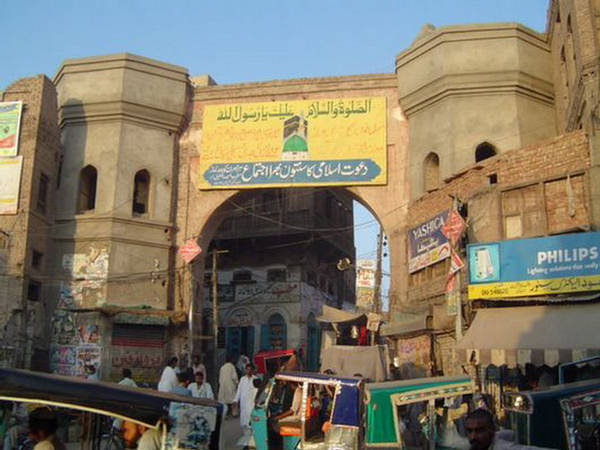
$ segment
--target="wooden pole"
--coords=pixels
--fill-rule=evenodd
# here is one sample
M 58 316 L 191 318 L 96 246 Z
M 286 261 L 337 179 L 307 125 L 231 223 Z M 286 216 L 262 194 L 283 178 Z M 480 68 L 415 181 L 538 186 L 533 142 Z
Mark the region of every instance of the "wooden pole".
M 228 253 L 228 250 L 222 250 L 214 249 L 212 252 L 212 272 L 211 276 L 212 290 L 213 330 L 213 368 L 215 375 L 215 381 L 218 377 L 218 326 L 219 328 L 218 319 L 218 273 L 217 268 L 218 258 L 218 254 Z

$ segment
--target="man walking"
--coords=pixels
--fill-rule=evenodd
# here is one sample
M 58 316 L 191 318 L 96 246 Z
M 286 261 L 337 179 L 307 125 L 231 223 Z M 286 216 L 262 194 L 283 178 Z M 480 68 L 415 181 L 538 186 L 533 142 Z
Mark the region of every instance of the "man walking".
M 175 371 L 175 366 L 176 368 L 178 362 L 178 358 L 174 356 L 168 361 L 167 365 L 162 372 L 160 380 L 158 384 L 158 391 L 165 392 L 170 392 L 174 387 L 178 385 L 177 375 Z
M 245 369 L 245 373 L 239 383 L 234 400 L 234 402 L 239 403 L 240 417 L 240 424 L 245 430 L 249 428 L 251 414 L 254 407 L 254 401 L 257 390 L 254 384 L 254 380 L 257 378 L 254 374 L 254 369 L 252 364 L 246 364 Z
M 231 355 L 229 355 L 226 363 L 220 368 L 219 375 L 219 380 L 218 401 L 227 405 L 229 411 L 231 411 L 231 405 L 234 401 L 239 379 L 233 362 L 236 359 Z

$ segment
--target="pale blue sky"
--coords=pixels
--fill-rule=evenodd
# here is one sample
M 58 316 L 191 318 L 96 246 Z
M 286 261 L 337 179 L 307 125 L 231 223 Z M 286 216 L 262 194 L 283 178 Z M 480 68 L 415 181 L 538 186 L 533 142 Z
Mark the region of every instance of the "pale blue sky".
M 290 1 L 283 0 L 227 1 L 204 0 L 188 1 L 128 0 L 31 0 L 7 1 L 2 6 L 2 63 L 0 67 L 0 90 L 18 78 L 43 73 L 52 76 L 63 59 L 126 51 L 186 67 L 191 75 L 209 73 L 219 84 L 304 77 L 345 75 L 394 71 L 394 56 L 409 45 L 423 24 L 430 23 L 436 26 L 464 23 L 493 22 L 519 22 L 538 31 L 544 31 L 548 0 L 316 0 Z M 356 234 L 357 256 L 374 256 L 377 225 L 359 227 Z M 356 208 L 355 223 L 364 223 L 372 219 L 364 208 Z

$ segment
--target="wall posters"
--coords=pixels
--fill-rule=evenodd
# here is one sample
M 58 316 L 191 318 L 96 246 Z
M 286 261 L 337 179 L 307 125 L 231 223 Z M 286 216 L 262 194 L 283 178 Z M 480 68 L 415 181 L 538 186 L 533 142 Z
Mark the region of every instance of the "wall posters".
M 374 294 L 375 290 L 375 274 L 376 264 L 374 259 L 358 259 L 356 263 L 356 306 L 360 308 L 371 309 L 373 305 Z
M 20 190 L 20 184 L 23 161 L 22 155 L 14 157 L 0 158 L 0 215 L 10 215 L 17 214 Z M 0 147 L 0 156 L 2 150 Z
M 447 219 L 449 212 L 448 210 L 437 215 L 414 228 L 410 229 L 408 233 L 409 251 L 409 272 L 413 273 L 421 269 L 444 259 L 450 256 L 450 246 L 446 237 L 442 234 L 441 229 Z
M 600 232 L 589 232 L 560 235 L 540 238 L 511 240 L 481 244 L 470 244 L 467 249 L 469 273 L 469 299 L 506 298 L 600 290 Z
M 386 184 L 386 99 L 382 97 L 366 98 L 307 100 L 255 103 L 208 105 L 204 107 L 199 169 L 199 188 L 204 189 L 215 189 L 331 185 Z
M 22 108 L 22 101 L 17 101 L 15 102 L 0 102 L 0 157 L 5 157 L 16 156 L 18 152 L 19 131 L 20 127 Z

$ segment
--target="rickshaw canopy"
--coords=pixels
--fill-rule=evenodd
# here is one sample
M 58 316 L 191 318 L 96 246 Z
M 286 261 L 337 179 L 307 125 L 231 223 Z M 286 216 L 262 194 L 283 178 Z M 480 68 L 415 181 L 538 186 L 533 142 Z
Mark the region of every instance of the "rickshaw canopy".
M 11 401 L 37 403 L 85 411 L 119 418 L 138 423 L 151 428 L 157 428 L 161 419 L 168 416 L 170 405 L 174 403 L 182 403 L 213 408 L 217 409 L 217 416 L 221 416 L 224 407 L 216 401 L 181 396 L 147 389 L 127 387 L 117 384 L 16 369 L 0 369 L 0 399 Z
M 337 392 L 331 419 L 331 425 L 351 426 L 358 427 L 360 422 L 359 411 L 360 411 L 359 404 L 360 390 L 362 382 L 362 378 L 342 377 L 327 374 L 304 372 L 280 372 L 275 375 L 276 380 L 302 383 L 306 382 L 314 384 L 333 386 L 337 388 Z
M 278 350 L 267 350 L 259 352 L 254 355 L 254 363 L 257 369 L 257 373 L 262 374 L 267 373 L 267 362 L 274 359 L 279 360 L 286 361 L 294 355 L 295 351 L 292 349 L 282 349 Z
M 451 397 L 463 394 L 473 393 L 473 381 L 468 377 L 432 377 L 377 383 L 369 383 L 365 385 L 367 409 L 366 440 L 367 444 L 390 444 L 397 443 L 398 439 L 395 419 L 395 406 L 413 403 L 439 398 Z

